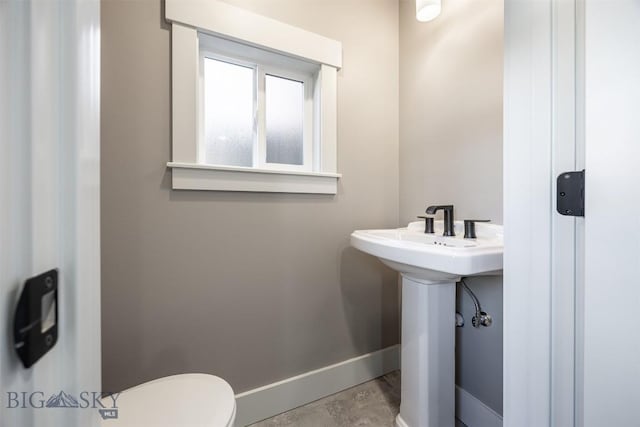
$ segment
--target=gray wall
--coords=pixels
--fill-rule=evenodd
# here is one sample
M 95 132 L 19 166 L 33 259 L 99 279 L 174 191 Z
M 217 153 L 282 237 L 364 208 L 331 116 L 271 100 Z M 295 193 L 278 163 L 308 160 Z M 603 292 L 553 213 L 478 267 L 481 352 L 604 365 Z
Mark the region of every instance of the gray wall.
M 344 67 L 338 75 L 338 167 L 342 175 L 337 196 L 172 191 L 166 162 L 170 160 L 170 29 L 164 21 L 160 0 L 102 1 L 102 281 L 103 381 L 104 390 L 118 390 L 161 376 L 190 371 L 208 372 L 224 377 L 239 392 L 398 343 L 398 299 L 395 273 L 383 267 L 377 260 L 348 247 L 350 231 L 360 228 L 395 227 L 398 223 L 399 132 L 398 125 L 398 3 L 394 0 L 237 0 L 233 3 L 344 42 Z
M 162 17 L 161 0 L 102 1 L 102 253 L 103 384 L 106 390 L 118 390 L 164 375 L 190 371 L 208 372 L 224 377 L 239 392 L 391 345 L 398 342 L 398 299 L 395 274 L 375 260 L 348 247 L 348 234 L 356 228 L 395 227 L 409 221 L 430 203 L 455 203 L 458 217 L 488 218 L 502 222 L 502 2 L 494 0 L 446 0 L 442 16 L 428 24 L 415 21 L 413 0 L 400 0 L 400 26 L 396 0 L 234 0 L 229 2 L 344 42 L 344 66 L 339 75 L 339 170 L 344 174 L 336 197 L 300 195 L 170 191 L 170 173 L 165 166 L 170 154 L 170 32 Z M 457 296 L 468 325 L 458 331 L 458 383 L 500 413 L 502 408 L 502 280 L 483 278 L 469 281 L 486 309 L 494 316 L 494 327 L 477 330 L 470 327 L 473 306 L 466 295 Z
M 422 213 L 428 204 L 454 203 L 457 218 L 490 219 L 497 223 L 502 223 L 502 122 L 503 2 L 498 0 L 444 0 L 442 15 L 430 23 L 418 23 L 415 18 L 415 1 L 400 0 L 400 221 L 404 224 Z M 499 413 L 502 409 L 502 278 L 482 278 L 467 281 L 487 311 L 494 316 L 494 326 L 477 330 L 471 327 L 473 305 L 467 295 L 458 295 L 458 309 L 466 319 L 466 326 L 457 330 L 457 383 Z

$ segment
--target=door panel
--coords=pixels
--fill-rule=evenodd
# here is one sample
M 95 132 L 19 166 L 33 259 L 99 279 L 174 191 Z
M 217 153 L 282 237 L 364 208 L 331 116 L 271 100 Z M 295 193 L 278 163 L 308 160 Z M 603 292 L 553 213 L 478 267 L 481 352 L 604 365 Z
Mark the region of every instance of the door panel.
M 586 168 L 584 317 L 584 425 L 588 427 L 640 425 L 640 328 L 638 324 L 638 312 L 640 305 L 640 163 L 640 0 L 586 0 L 585 144 Z
M 98 425 L 99 418 L 96 410 L 42 408 L 42 401 L 62 391 L 78 398 L 81 391 L 100 391 L 100 298 L 99 217 L 99 2 L 78 0 L 60 2 L 11 0 L 0 3 L 0 343 L 0 426 L 16 426 L 61 427 Z M 13 351 L 13 315 L 19 294 L 26 279 L 52 269 L 59 268 L 58 343 L 30 369 L 24 368 Z

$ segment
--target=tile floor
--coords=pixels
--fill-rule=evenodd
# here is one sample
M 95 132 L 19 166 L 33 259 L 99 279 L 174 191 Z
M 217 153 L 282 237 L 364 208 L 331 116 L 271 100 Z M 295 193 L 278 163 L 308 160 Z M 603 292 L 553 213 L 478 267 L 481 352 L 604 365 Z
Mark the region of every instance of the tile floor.
M 397 371 L 343 391 L 252 425 L 249 427 L 395 427 L 395 418 L 399 411 L 400 399 L 400 373 Z M 462 423 L 456 420 L 456 427 L 467 427 Z

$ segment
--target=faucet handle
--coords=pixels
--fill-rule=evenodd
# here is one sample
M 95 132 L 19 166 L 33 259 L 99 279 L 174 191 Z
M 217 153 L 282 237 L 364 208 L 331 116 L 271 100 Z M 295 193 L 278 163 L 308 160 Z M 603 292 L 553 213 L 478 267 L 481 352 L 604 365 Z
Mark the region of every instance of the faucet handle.
M 464 222 L 464 228 L 465 232 L 464 237 L 466 239 L 474 239 L 476 238 L 475 225 L 476 222 L 489 222 L 492 220 L 483 220 L 465 219 Z
M 425 219 L 425 229 L 424 233 L 427 234 L 433 234 L 434 232 L 434 216 L 432 215 L 426 216 L 422 215 L 424 216 L 417 216 L 417 218 L 424 219 Z

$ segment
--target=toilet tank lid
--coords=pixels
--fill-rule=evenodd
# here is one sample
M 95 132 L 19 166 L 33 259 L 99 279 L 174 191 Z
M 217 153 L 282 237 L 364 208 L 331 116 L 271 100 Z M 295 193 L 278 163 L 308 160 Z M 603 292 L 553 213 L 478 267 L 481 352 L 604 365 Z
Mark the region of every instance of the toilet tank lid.
M 235 416 L 236 404 L 233 390 L 227 382 L 216 376 L 205 374 L 181 374 L 158 379 L 145 383 L 124 391 L 116 397 L 114 406 L 112 397 L 106 397 L 102 399 L 103 405 L 108 408 L 115 406 L 117 410 L 117 420 L 109 420 L 108 426 L 117 427 L 149 426 L 162 427 L 174 426 L 205 427 L 228 427 Z

